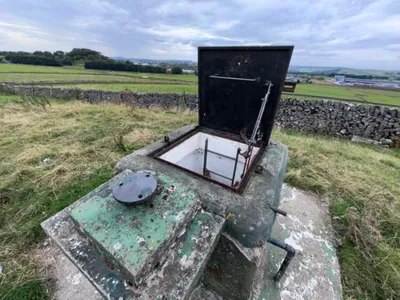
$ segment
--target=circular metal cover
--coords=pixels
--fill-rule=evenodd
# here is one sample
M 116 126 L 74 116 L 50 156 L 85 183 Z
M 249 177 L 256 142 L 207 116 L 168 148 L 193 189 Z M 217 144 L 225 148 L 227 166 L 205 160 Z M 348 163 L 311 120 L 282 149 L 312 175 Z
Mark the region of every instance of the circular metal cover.
M 149 174 L 145 173 L 135 173 L 122 179 L 119 184 L 115 185 L 112 189 L 112 193 L 116 200 L 122 203 L 126 204 L 130 204 L 142 202 L 148 200 L 152 196 L 155 191 L 157 187 L 157 183 L 156 178 Z

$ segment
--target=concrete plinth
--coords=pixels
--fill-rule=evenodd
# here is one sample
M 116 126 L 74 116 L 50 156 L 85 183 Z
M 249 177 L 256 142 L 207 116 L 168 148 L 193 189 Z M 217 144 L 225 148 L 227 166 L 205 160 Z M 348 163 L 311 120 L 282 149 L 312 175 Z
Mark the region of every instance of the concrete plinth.
M 133 172 L 126 170 L 54 216 L 42 223 L 44 230 L 95 287 L 103 297 L 110 299 L 162 299 L 166 298 L 184 299 L 188 297 L 196 285 L 202 273 L 202 268 L 207 262 L 225 226 L 225 219 L 217 215 L 202 210 L 197 195 L 180 183 L 161 173 L 153 173 L 158 182 L 158 193 L 151 203 L 127 207 L 113 199 L 110 189 Z
M 252 174 L 243 194 L 239 194 L 204 179 L 192 175 L 151 157 L 151 153 L 165 146 L 163 140 L 139 150 L 124 158 L 117 164 L 115 177 L 75 203 L 42 224 L 46 232 L 60 247 L 65 254 L 80 270 L 104 297 L 111 299 L 188 299 L 199 282 L 208 283 L 200 279 L 205 269 L 209 270 L 223 260 L 232 265 L 221 269 L 223 274 L 208 284 L 226 297 L 231 297 L 229 284 L 235 283 L 239 286 L 238 299 L 249 297 L 256 294 L 255 287 L 259 290 L 267 290 L 267 282 L 256 286 L 257 278 L 264 278 L 268 254 L 266 250 L 266 240 L 270 235 L 276 216 L 271 208 L 279 205 L 280 194 L 287 163 L 287 148 L 279 143 L 271 142 L 263 154 L 257 168 L 262 171 Z M 114 200 L 110 189 L 133 172 L 143 172 L 143 170 L 156 177 L 160 189 L 151 205 L 139 205 L 129 209 Z M 168 135 L 172 141 L 194 129 L 192 125 Z M 241 265 L 247 265 L 240 273 Z M 220 235 L 225 231 L 224 238 L 220 239 Z M 219 278 L 226 278 L 218 283 Z

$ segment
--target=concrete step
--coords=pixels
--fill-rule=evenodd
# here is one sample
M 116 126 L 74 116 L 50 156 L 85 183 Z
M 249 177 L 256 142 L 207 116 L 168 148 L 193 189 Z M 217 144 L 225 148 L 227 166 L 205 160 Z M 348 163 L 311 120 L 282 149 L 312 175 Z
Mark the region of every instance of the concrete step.
M 219 239 L 220 235 L 224 229 L 225 219 L 216 215 L 202 211 L 197 214 L 187 229 L 182 231 L 177 243 L 165 255 L 165 259 L 146 280 L 146 285 L 139 287 L 136 293 L 140 295 L 139 299 L 188 299 L 191 293 L 197 285 L 205 267 Z
M 71 261 L 106 299 L 153 299 L 154 292 L 164 295 L 176 295 L 174 299 L 185 299 L 194 287 L 224 227 L 225 219 L 218 216 L 201 211 L 197 196 L 179 183 L 161 174 L 156 175 L 163 187 L 152 203 L 152 207 L 141 207 L 140 211 L 121 211 L 110 198 L 110 189 L 132 172 L 126 170 L 67 208 L 42 223 L 42 227 L 48 235 Z M 166 196 L 165 189 L 170 190 Z

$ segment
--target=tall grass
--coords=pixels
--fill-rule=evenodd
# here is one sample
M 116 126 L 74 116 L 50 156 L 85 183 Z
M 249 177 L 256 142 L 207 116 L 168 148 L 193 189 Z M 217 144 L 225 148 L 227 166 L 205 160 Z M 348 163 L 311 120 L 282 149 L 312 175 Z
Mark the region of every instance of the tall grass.
M 63 103 L 54 101 L 45 110 L 34 102 L 21 105 L 17 96 L 1 96 L 0 101 L 0 262 L 4 268 L 0 276 L 0 299 L 42 299 L 46 296 L 47 281 L 41 278 L 40 266 L 32 257 L 32 251 L 44 237 L 39 223 L 78 199 L 111 177 L 114 164 L 126 154 L 125 150 L 135 150 L 175 129 L 195 121 L 196 117 L 193 113 L 175 110 L 134 110 L 121 106 L 93 105 L 74 102 Z M 113 138 L 117 135 L 123 136 L 124 148 L 117 146 Z

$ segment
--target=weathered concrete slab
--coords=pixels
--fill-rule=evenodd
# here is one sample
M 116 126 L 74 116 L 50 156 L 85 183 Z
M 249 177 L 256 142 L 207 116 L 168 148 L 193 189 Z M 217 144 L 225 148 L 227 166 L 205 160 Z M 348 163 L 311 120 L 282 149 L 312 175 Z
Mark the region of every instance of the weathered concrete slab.
M 125 171 L 99 187 L 81 199 L 45 221 L 41 225 L 46 233 L 62 251 L 65 255 L 82 273 L 103 296 L 112 299 L 117 299 L 121 297 L 124 299 L 129 299 L 134 297 L 134 293 L 127 281 L 128 280 L 125 273 L 121 271 L 119 267 L 113 263 L 113 261 L 102 255 L 98 249 L 92 244 L 88 238 L 80 234 L 69 214 L 78 203 L 83 203 L 101 191 L 109 189 L 126 175 L 131 174 L 131 171 Z
M 337 242 L 334 238 L 328 204 L 313 194 L 298 190 L 285 184 L 283 188 L 280 208 L 289 212 L 287 217 L 279 216 L 272 232 L 273 236 L 286 242 L 296 249 L 296 255 L 281 281 L 276 285 L 270 282 L 269 289 L 264 295 L 264 299 L 278 299 L 279 295 L 282 300 L 321 299 L 342 299 L 342 290 L 340 272 L 335 246 Z M 269 262 L 272 270 L 277 271 L 286 252 L 270 245 L 266 248 L 270 252 Z
M 48 239 L 47 238 L 35 256 L 39 260 L 44 270 L 46 278 L 50 278 L 54 283 L 49 293 L 50 299 L 57 300 L 64 300 L 68 299 L 81 300 L 99 300 L 104 299 L 91 283 L 73 263 L 63 254 L 61 250 Z
M 110 299 L 155 299 L 164 297 L 179 299 L 186 299 L 197 284 L 202 271 L 218 240 L 220 234 L 225 228 L 225 219 L 212 213 L 201 211 L 197 197 L 187 188 L 161 174 L 154 174 L 160 181 L 159 193 L 148 206 L 135 206 L 130 209 L 112 199 L 108 199 L 112 187 L 132 172 L 126 170 L 54 216 L 42 223 L 42 227 L 61 249 L 65 255 L 82 272 L 76 277 L 85 276 L 103 297 Z M 142 271 L 135 282 L 126 269 L 126 260 L 121 259 L 121 255 L 133 260 L 129 266 L 136 267 Z M 122 255 L 112 251 L 126 247 Z M 75 223 L 81 224 L 79 230 Z M 122 207 L 115 207 L 115 202 Z M 74 222 L 70 215 L 74 214 Z M 156 248 L 161 251 L 152 251 Z M 90 238 L 85 234 L 91 234 Z
M 280 266 L 286 253 L 282 250 L 270 244 L 265 243 L 257 248 L 245 248 L 229 237 L 230 243 L 220 241 L 214 254 L 207 266 L 202 282 L 193 292 L 191 300 L 198 300 L 204 297 L 211 299 L 239 299 L 275 300 L 328 299 L 338 300 L 342 299 L 342 291 L 339 267 L 335 247 L 335 242 L 327 203 L 312 194 L 284 185 L 282 192 L 282 198 L 280 208 L 288 212 L 288 217 L 279 216 L 272 231 L 272 235 L 296 248 L 297 253 L 283 277 L 279 283 L 274 282 L 273 278 Z M 256 273 L 251 266 L 256 263 Z M 249 292 L 249 279 L 252 284 Z M 227 289 L 228 285 L 232 289 Z
M 191 293 L 196 286 L 211 255 L 218 241 L 225 224 L 225 219 L 220 217 L 203 211 L 196 215 L 192 222 L 187 229 L 182 232 L 179 241 L 165 255 L 165 260 L 147 281 L 147 285 L 145 289 L 139 289 L 137 292 L 141 294 L 139 299 L 188 299 Z
M 119 264 L 137 286 L 153 269 L 154 265 L 158 264 L 160 259 L 169 248 L 180 231 L 184 227 L 193 219 L 200 207 L 200 200 L 190 189 L 162 174 L 153 174 L 157 179 L 158 184 L 156 194 L 150 204 L 141 204 L 129 207 L 116 201 L 109 189 L 98 190 L 90 198 L 83 202 L 79 201 L 69 213 L 79 229 L 100 249 L 104 251 L 106 256 L 113 260 L 114 264 Z

